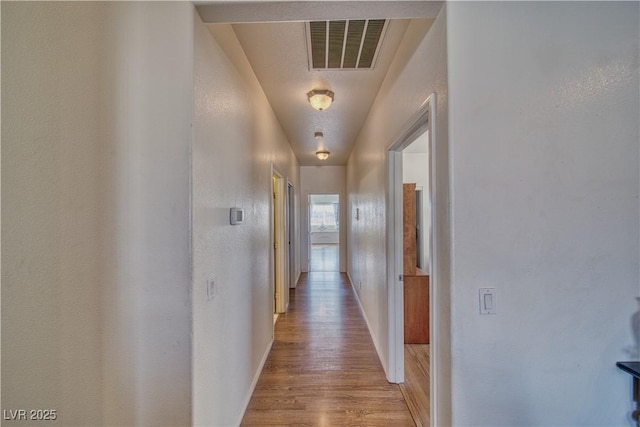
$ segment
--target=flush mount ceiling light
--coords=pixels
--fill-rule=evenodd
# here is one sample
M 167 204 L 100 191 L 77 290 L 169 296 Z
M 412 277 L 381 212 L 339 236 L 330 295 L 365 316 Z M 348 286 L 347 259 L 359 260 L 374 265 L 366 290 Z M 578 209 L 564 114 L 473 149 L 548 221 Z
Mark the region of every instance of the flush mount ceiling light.
M 329 157 L 330 153 L 330 152 L 325 150 L 321 150 L 316 152 L 316 155 L 319 160 L 325 160 Z
M 314 89 L 307 93 L 309 103 L 315 110 L 321 111 L 325 110 L 330 107 L 333 101 L 334 97 L 334 93 L 330 90 L 322 90 Z

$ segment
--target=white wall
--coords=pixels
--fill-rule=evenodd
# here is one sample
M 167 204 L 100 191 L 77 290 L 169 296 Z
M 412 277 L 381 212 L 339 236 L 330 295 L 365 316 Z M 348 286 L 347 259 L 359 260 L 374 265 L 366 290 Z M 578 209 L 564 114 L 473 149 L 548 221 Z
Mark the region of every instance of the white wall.
M 300 242 L 301 270 L 305 272 L 309 271 L 309 231 L 308 227 L 309 215 L 309 194 L 339 194 L 340 202 L 340 229 L 339 233 L 340 245 L 340 272 L 347 272 L 347 241 L 346 222 L 347 214 L 346 191 L 346 166 L 302 166 L 300 169 L 301 191 L 300 204 Z
M 409 153 L 405 151 L 402 155 L 403 157 L 403 183 L 415 183 L 417 188 L 422 189 L 422 227 L 420 231 L 423 244 L 422 249 L 421 260 L 422 270 L 429 273 L 429 230 L 431 218 L 430 213 L 429 190 L 429 158 L 427 153 Z
M 437 161 L 439 166 L 436 185 L 439 199 L 438 244 L 441 250 L 437 264 L 440 290 L 437 303 L 441 311 L 437 347 L 438 351 L 435 382 L 440 394 L 445 397 L 438 405 L 439 413 L 434 421 L 436 425 L 449 425 L 448 414 L 449 377 L 448 292 L 449 271 L 448 262 L 448 196 L 447 109 L 446 10 L 444 6 L 434 22 L 418 20 L 411 23 L 368 116 L 347 165 L 347 183 L 349 220 L 348 227 L 349 255 L 349 273 L 357 288 L 361 285 L 358 293 L 372 336 L 384 368 L 388 369 L 390 352 L 388 326 L 388 298 L 386 262 L 386 184 L 387 148 L 413 123 L 407 123 L 433 91 L 437 93 Z M 360 213 L 360 220 L 355 220 L 356 208 Z
M 193 158 L 193 424 L 200 426 L 238 425 L 272 341 L 273 319 L 272 251 L 270 244 L 271 216 L 271 163 L 299 190 L 299 165 L 267 101 L 231 27 L 227 25 L 210 26 L 210 31 L 195 14 L 195 110 Z M 229 225 L 229 207 L 245 208 L 245 222 L 241 225 Z M 206 282 L 210 277 L 215 279 L 216 295 L 208 302 Z
M 100 188 L 100 180 L 92 171 L 100 169 L 99 103 L 94 101 L 100 95 L 100 82 L 92 79 L 91 75 L 100 73 L 99 55 L 92 49 L 103 41 L 96 28 L 100 22 L 100 7 L 69 8 L 15 3 L 2 3 L 2 200 L 2 287 L 2 408 L 54 408 L 62 412 L 59 423 L 80 424 L 102 419 L 102 403 L 100 291 L 100 244 L 93 239 L 103 226 L 93 214 L 102 204 L 95 189 Z M 81 54 L 69 70 L 54 59 L 59 55 L 67 58 L 77 53 Z M 86 36 L 83 40 L 75 38 L 76 32 Z M 73 30 L 67 23 L 78 21 Z M 58 34 L 58 40 L 52 40 L 52 34 Z
M 2 150 L 2 223 L 2 409 L 56 408 L 58 420 L 46 425 L 190 425 L 191 377 L 190 305 L 189 163 L 193 93 L 192 71 L 192 5 L 179 3 L 13 3 L 2 2 Z
M 453 237 L 452 326 L 453 424 L 459 426 L 527 425 L 531 426 L 630 425 L 626 417 L 631 408 L 631 378 L 615 368 L 615 361 L 632 358 L 623 350 L 634 343 L 629 319 L 637 309 L 639 244 L 639 68 L 638 64 L 639 6 L 637 2 L 494 2 L 452 2 L 448 7 L 449 113 L 452 188 L 451 192 Z M 496 287 L 498 299 L 497 315 L 479 316 L 477 289 L 481 287 Z

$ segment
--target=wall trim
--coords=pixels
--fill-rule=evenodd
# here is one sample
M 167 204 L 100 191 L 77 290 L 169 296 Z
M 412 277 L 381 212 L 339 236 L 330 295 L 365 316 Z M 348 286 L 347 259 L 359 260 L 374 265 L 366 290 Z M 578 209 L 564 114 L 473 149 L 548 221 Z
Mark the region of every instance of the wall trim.
M 381 350 L 378 341 L 373 337 L 375 336 L 372 332 L 371 325 L 367 316 L 355 287 L 353 283 L 354 283 L 348 271 L 346 273 L 350 283 L 361 313 L 363 316 L 369 332 L 369 334 L 372 340 L 379 360 L 383 368 L 386 378 L 388 378 L 388 371 L 387 364 L 384 363 L 384 358 L 381 356 L 384 354 Z
M 239 417 L 234 425 L 240 426 L 245 414 L 258 381 L 271 350 L 274 341 L 273 337 L 269 343 L 257 369 L 242 406 L 242 410 Z
M 387 148 L 386 212 L 387 216 L 386 233 L 387 246 L 386 251 L 388 303 L 388 335 L 389 339 L 388 356 L 388 381 L 394 383 L 404 383 L 404 284 L 399 276 L 403 274 L 403 252 L 402 193 L 401 189 L 403 180 L 402 173 L 403 150 L 422 134 L 429 129 L 429 119 L 430 99 L 436 99 L 433 93 L 422 104 L 403 126 L 402 131 Z

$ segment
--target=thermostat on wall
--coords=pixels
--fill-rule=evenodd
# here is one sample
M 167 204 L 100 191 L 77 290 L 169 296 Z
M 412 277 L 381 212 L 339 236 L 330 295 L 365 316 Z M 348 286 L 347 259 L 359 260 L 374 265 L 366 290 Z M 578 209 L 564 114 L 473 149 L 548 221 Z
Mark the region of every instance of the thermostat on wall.
M 231 208 L 230 211 L 230 221 L 231 225 L 238 225 L 243 223 L 244 217 L 244 210 L 240 208 Z

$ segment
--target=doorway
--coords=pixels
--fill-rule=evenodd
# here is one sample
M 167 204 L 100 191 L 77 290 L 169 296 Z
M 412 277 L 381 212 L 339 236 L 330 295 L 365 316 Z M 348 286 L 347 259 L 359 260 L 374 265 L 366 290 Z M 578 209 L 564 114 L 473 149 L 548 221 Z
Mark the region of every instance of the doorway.
M 274 324 L 277 319 L 278 314 L 285 313 L 287 309 L 289 301 L 289 296 L 287 278 L 287 263 L 288 239 L 285 221 L 285 212 L 287 212 L 287 191 L 285 186 L 286 182 L 282 175 L 272 166 L 272 183 L 271 187 L 272 197 L 272 242 L 273 258 L 272 268 L 273 274 L 273 300 Z
M 295 288 L 297 283 L 296 264 L 296 226 L 295 215 L 296 211 L 295 198 L 295 189 L 289 181 L 287 184 L 287 227 L 288 233 L 287 237 L 288 245 L 288 279 L 287 281 L 289 288 Z
M 403 228 L 403 256 L 404 360 L 404 382 L 400 385 L 400 389 L 406 400 L 417 427 L 430 426 L 430 401 L 428 388 L 429 378 L 429 275 L 428 270 L 429 247 L 424 243 L 428 241 L 429 229 L 421 226 L 422 223 L 430 224 L 429 197 L 423 197 L 424 189 L 429 187 L 429 169 L 428 150 L 429 134 L 428 129 L 402 150 Z
M 308 215 L 309 219 L 309 272 L 340 272 L 340 214 L 340 203 L 339 194 L 310 194 L 308 203 L 309 209 Z
M 416 403 L 409 406 L 417 425 L 430 425 L 430 420 L 438 419 L 435 386 L 437 359 L 437 304 L 437 272 L 434 268 L 437 257 L 434 232 L 436 204 L 433 180 L 435 173 L 435 94 L 431 94 L 402 133 L 388 149 L 388 189 L 389 193 L 388 222 L 388 246 L 390 250 L 387 256 L 389 300 L 390 371 L 389 381 L 400 383 L 406 401 Z

